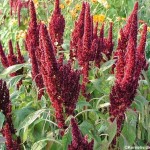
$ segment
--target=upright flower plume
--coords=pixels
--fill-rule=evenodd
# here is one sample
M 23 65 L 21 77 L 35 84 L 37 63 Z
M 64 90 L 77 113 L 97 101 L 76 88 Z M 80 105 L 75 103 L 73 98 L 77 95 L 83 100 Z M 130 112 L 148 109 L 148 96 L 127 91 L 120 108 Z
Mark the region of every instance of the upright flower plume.
M 70 145 L 68 146 L 68 150 L 80 150 L 78 149 L 83 150 L 93 150 L 94 142 L 94 140 L 93 140 L 90 142 L 88 142 L 88 140 L 86 136 L 84 138 L 82 135 L 81 131 L 80 131 L 76 121 L 73 117 L 71 120 L 72 134 L 72 141 Z
M 11 112 L 12 110 L 11 102 L 9 96 L 9 90 L 7 89 L 6 82 L 1 80 L 0 81 L 0 99 L 1 97 L 0 102 L 0 109 L 3 113 L 5 115 L 6 121 L 5 119 L 4 125 L 1 131 L 0 131 L 5 138 L 6 142 L 5 141 L 6 147 L 7 149 L 14 150 L 20 150 L 20 143 L 17 143 L 17 141 L 13 140 L 12 135 L 13 137 L 13 133 L 14 135 L 16 131 L 15 130 L 13 125 Z M 20 139 L 19 136 L 18 139 Z
M 110 26 L 110 27 L 107 39 L 105 39 L 105 44 L 104 42 L 105 47 L 104 45 L 104 51 L 103 51 L 106 56 L 108 60 L 110 60 L 113 50 L 114 45 L 113 40 L 113 24 L 111 21 Z
M 42 99 L 41 98 L 44 93 L 44 91 L 43 86 L 44 88 L 42 76 L 40 72 L 40 65 L 38 65 L 38 59 L 36 55 L 38 53 L 39 47 L 39 27 L 37 23 L 36 13 L 33 1 L 31 0 L 29 3 L 30 20 L 30 22 L 27 33 L 26 38 L 26 43 L 30 59 L 31 59 L 32 69 L 32 77 L 34 81 L 35 79 L 35 82 L 38 88 L 38 99 Z
M 100 36 L 98 40 L 99 40 L 98 47 L 98 48 L 95 53 L 95 66 L 100 67 L 100 65 L 102 58 L 102 54 L 104 47 L 104 24 L 103 24 L 100 31 Z
M 88 101 L 90 97 L 90 96 L 86 91 L 86 87 L 89 81 L 88 79 L 90 67 L 90 62 L 95 62 L 95 66 L 100 67 L 100 64 L 102 60 L 102 51 L 106 55 L 109 60 L 110 60 L 113 49 L 113 45 L 114 45 L 113 41 L 113 37 L 112 30 L 113 25 L 114 24 L 110 23 L 110 28 L 109 33 L 107 38 L 104 38 L 104 25 L 102 25 L 100 32 L 100 36 L 98 36 L 98 22 L 94 27 L 93 22 L 93 16 L 91 16 L 90 11 L 90 6 L 87 2 L 83 2 L 82 7 L 82 9 L 78 19 L 75 23 L 74 29 L 71 35 L 70 50 L 70 58 L 71 62 L 75 61 L 75 57 L 76 58 L 80 66 L 81 68 L 82 66 L 82 73 L 83 77 L 81 89 L 82 89 L 82 94 Z
M 5 54 L 2 46 L 0 42 L 0 55 L 2 64 L 4 68 L 8 68 L 10 66 L 18 64 L 21 64 L 25 62 L 24 57 L 22 56 L 18 42 L 17 43 L 17 47 L 16 47 L 18 55 L 14 54 L 14 52 L 12 42 L 13 41 L 9 40 L 9 54 L 6 56 Z M 23 68 L 22 68 L 17 71 L 10 74 L 11 77 L 19 75 L 22 75 L 23 73 Z M 17 84 L 17 85 L 18 90 L 21 84 L 22 84 L 22 80 L 20 80 Z
M 11 9 L 10 12 L 11 16 L 12 15 L 14 10 L 15 14 L 17 11 L 18 17 L 18 24 L 20 27 L 21 21 L 21 9 L 24 8 L 28 8 L 28 6 L 29 0 L 28 1 L 16 0 L 9 0 L 10 8 Z
M 115 75 L 116 79 L 115 84 L 112 89 L 110 96 L 110 110 L 109 110 L 111 117 L 111 121 L 114 121 L 115 117 L 117 120 L 117 125 L 118 129 L 116 137 L 120 135 L 120 134 L 125 117 L 125 111 L 129 108 L 133 101 L 135 96 L 138 85 L 138 81 L 140 77 L 142 70 L 143 70 L 146 63 L 145 53 L 144 53 L 146 42 L 147 29 L 147 25 L 146 24 L 144 25 L 139 46 L 137 46 L 138 24 L 137 14 L 138 12 L 138 3 L 136 3 L 134 9 L 134 14 L 132 11 L 132 17 L 130 30 L 129 34 L 129 38 L 127 44 L 127 48 L 125 43 L 124 42 L 126 39 L 124 31 L 121 29 L 120 33 L 121 37 L 118 42 L 117 55 L 118 56 L 116 64 L 116 71 Z M 115 143 L 116 138 L 114 140 L 114 145 Z
M 49 31 L 52 41 L 52 42 L 55 47 L 55 52 L 56 54 L 58 48 L 58 50 L 62 50 L 61 44 L 62 46 L 63 42 L 63 35 L 65 27 L 65 21 L 63 15 L 61 14 L 61 10 L 59 6 L 60 3 L 59 0 L 55 0 L 55 8 L 52 15 L 51 19 L 49 23 Z
M 78 45 L 77 46 L 78 40 L 82 39 L 84 32 L 84 26 L 85 10 L 85 4 L 83 1 L 82 5 L 82 9 L 79 16 L 77 21 L 75 22 L 74 29 L 71 35 L 70 48 L 70 59 L 72 60 L 77 57 L 77 53 Z
M 5 68 L 9 67 L 9 64 L 6 56 L 1 43 L 0 41 L 0 52 L 1 62 L 4 67 Z
M 120 57 L 116 54 L 118 54 L 118 48 L 119 50 L 121 46 L 122 48 L 121 48 L 124 52 L 125 53 L 126 51 L 128 42 L 131 28 L 132 23 L 132 19 L 134 19 L 137 23 L 136 19 L 137 19 L 135 14 L 137 13 L 138 7 L 138 2 L 136 2 L 134 6 L 134 8 L 127 21 L 125 26 L 121 29 L 120 34 L 120 38 L 122 42 L 121 42 L 122 44 L 120 45 L 120 42 L 118 42 L 118 46 L 117 51 L 114 52 L 114 60 L 115 58 L 117 63 L 117 58 Z M 112 70 L 113 73 L 114 71 L 115 65 L 114 63 Z M 135 24 L 135 29 L 132 30 L 137 30 L 137 24 Z M 134 38 L 136 42 L 136 34 L 135 32 L 135 35 L 133 35 L 135 38 Z
M 59 128 L 65 128 L 63 110 L 63 106 L 65 109 L 65 113 L 68 115 L 73 115 L 76 104 L 78 98 L 80 86 L 79 83 L 80 75 L 78 71 L 74 71 L 71 67 L 70 63 L 65 64 L 64 66 L 62 60 L 57 61 L 55 57 L 54 48 L 47 30 L 47 28 L 44 24 L 40 24 L 40 43 L 41 53 L 41 57 L 40 62 L 41 60 L 41 70 L 45 86 L 48 94 L 55 109 L 55 114 L 58 124 Z

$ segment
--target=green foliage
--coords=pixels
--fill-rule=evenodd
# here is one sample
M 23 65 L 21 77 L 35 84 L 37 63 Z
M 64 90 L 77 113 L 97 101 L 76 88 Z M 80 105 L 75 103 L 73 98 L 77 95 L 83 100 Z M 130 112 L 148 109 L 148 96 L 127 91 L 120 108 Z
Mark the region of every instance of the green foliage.
M 60 136 L 56 121 L 54 118 L 54 110 L 46 93 L 39 102 L 37 99 L 37 88 L 31 78 L 31 64 L 29 63 L 19 64 L 3 69 L 0 65 L 0 78 L 6 80 L 8 86 L 10 90 L 10 97 L 12 104 L 12 108 L 13 122 L 19 136 L 21 137 L 23 150 L 66 150 L 72 139 L 70 123 L 70 116 L 65 118 L 68 127 L 65 131 L 64 136 Z M 88 135 L 89 139 L 94 139 L 94 150 L 100 150 L 98 149 L 107 150 L 111 145 L 111 143 L 117 131 L 116 120 L 112 124 L 109 120 L 109 96 L 111 88 L 114 83 L 114 75 L 110 74 L 112 65 L 114 64 L 114 60 L 110 60 L 101 65 L 100 69 L 96 68 L 95 69 L 91 63 L 90 77 L 90 82 L 87 87 L 91 97 L 90 101 L 86 102 L 84 98 L 80 95 L 79 99 L 76 105 L 75 116 L 78 119 L 79 125 L 83 135 Z M 139 83 L 139 88 L 135 99 L 130 109 L 126 110 L 126 118 L 121 135 L 117 142 L 120 149 L 124 149 L 125 146 L 137 146 L 135 145 L 144 146 L 150 144 L 150 90 L 150 66 L 148 71 L 144 72 Z M 21 13 L 21 26 L 19 27 L 17 23 L 17 15 L 10 16 L 10 10 L 8 0 L 0 1 L 0 9 L 3 13 L 0 16 L 0 39 L 4 45 L 7 54 L 8 48 L 8 41 L 11 37 L 13 44 L 18 40 L 21 45 L 21 49 L 28 62 L 28 58 L 23 46 L 24 37 L 16 38 L 20 31 L 26 32 L 29 20 L 27 10 L 23 9 Z M 104 8 L 100 3 L 93 3 L 90 1 L 93 15 L 98 14 L 102 14 L 106 15 L 106 27 L 107 29 L 110 18 L 114 23 L 114 36 L 116 40 L 118 36 L 118 29 L 124 25 L 124 20 L 117 21 L 117 17 L 126 18 L 132 10 L 135 0 L 108 0 L 110 7 L 109 9 Z M 69 38 L 72 28 L 73 30 L 74 19 L 71 17 L 70 10 L 74 9 L 76 3 L 82 3 L 78 0 L 73 2 L 70 6 L 65 5 L 65 9 L 62 11 L 66 19 L 65 41 L 63 45 L 65 56 L 68 60 L 69 54 Z M 38 15 L 38 20 L 41 20 L 48 24 L 48 20 L 53 8 L 53 1 L 43 0 L 39 0 L 39 6 L 36 10 Z M 139 18 L 143 20 L 149 24 L 150 22 L 149 18 L 150 10 L 149 8 L 150 4 L 149 0 L 140 0 L 140 14 Z M 24 68 L 24 73 L 25 74 L 13 77 L 8 75 L 22 68 Z M 2 128 L 5 118 L 2 112 L 0 112 L 0 129 Z M 150 58 L 150 51 L 149 53 L 150 42 L 148 38 L 147 45 L 147 57 Z M 23 83 L 18 91 L 16 85 L 20 79 L 23 79 Z M 5 145 L 0 145 L 0 149 L 5 149 Z M 66 4 L 63 0 L 62 4 Z M 75 67 L 79 68 L 75 63 Z

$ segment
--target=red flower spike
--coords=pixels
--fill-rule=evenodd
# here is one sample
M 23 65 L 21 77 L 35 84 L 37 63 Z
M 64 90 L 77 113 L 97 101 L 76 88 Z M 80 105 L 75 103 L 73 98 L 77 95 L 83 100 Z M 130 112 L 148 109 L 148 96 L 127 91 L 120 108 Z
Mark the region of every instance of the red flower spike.
M 127 108 L 129 108 L 133 101 L 138 87 L 138 81 L 142 71 L 144 68 L 146 59 L 145 58 L 145 52 L 144 54 L 146 40 L 147 30 L 147 25 L 144 25 L 144 26 L 139 46 L 137 48 L 137 29 L 138 27 L 137 22 L 138 22 L 137 18 L 137 14 L 138 2 L 137 4 L 136 2 L 134 11 L 132 13 L 132 20 L 129 34 L 129 38 L 128 41 L 124 34 L 123 30 L 120 31 L 121 38 L 119 40 L 117 49 L 116 54 L 118 58 L 116 62 L 116 71 L 115 75 L 116 79 L 115 84 L 112 88 L 112 90 L 110 96 L 110 107 L 109 112 L 111 117 L 110 121 L 114 121 L 115 117 L 117 120 L 117 133 L 113 141 L 114 146 L 116 143 L 116 139 L 120 134 L 122 129 L 122 125 L 124 121 L 125 117 L 125 112 Z M 127 41 L 127 43 L 124 42 Z
M 10 66 L 18 64 L 17 57 L 14 53 L 13 50 L 12 42 L 13 41 L 9 40 L 9 53 L 7 57 L 7 58 L 9 65 Z M 18 74 L 15 72 L 10 74 L 11 76 L 15 76 Z
M 141 62 L 142 63 L 143 61 L 143 65 L 141 64 L 143 68 L 146 64 L 145 52 L 144 52 L 146 44 L 147 32 L 147 24 L 144 24 L 142 33 L 140 42 L 137 49 L 138 57 L 139 62 Z
M 53 106 L 55 109 L 56 118 L 58 123 L 58 126 L 61 128 L 65 127 L 64 126 L 64 121 L 62 111 L 63 113 L 62 102 L 63 104 L 59 89 L 60 85 L 58 78 L 58 68 L 56 59 L 54 54 L 54 50 L 49 36 L 48 34 L 47 27 L 43 24 L 41 24 L 40 29 L 40 40 L 42 45 L 43 51 L 42 57 L 43 55 L 41 62 L 43 67 L 46 63 L 46 67 L 43 68 L 42 70 L 43 70 L 42 74 L 46 88 L 48 94 L 51 99 Z
M 72 61 L 74 57 L 78 57 L 77 51 L 78 49 L 78 42 L 81 38 L 82 39 L 84 32 L 84 25 L 85 9 L 85 4 L 83 1 L 82 5 L 82 9 L 80 13 L 77 21 L 75 22 L 74 29 L 71 35 L 70 48 L 70 58 Z
M 102 59 L 102 55 L 101 52 L 103 51 L 104 45 L 104 24 L 103 24 L 100 31 L 99 44 L 99 48 L 97 50 L 95 57 L 95 66 L 100 67 L 100 63 Z
M 0 55 L 2 64 L 4 68 L 10 67 L 9 66 L 9 64 L 6 56 L 3 49 L 1 42 L 0 43 Z
M 78 149 L 83 150 L 93 150 L 94 142 L 94 140 L 93 140 L 90 142 L 88 142 L 87 136 L 83 137 L 81 131 L 80 131 L 76 121 L 74 118 L 71 118 L 72 135 L 72 141 L 70 145 L 68 146 L 68 150 L 80 150 Z
M 16 14 L 17 11 L 18 17 L 18 24 L 20 27 L 21 21 L 20 22 L 21 19 L 21 9 L 24 8 L 28 8 L 29 1 L 22 2 L 22 0 L 9 0 L 10 10 L 11 8 L 10 12 L 11 16 L 13 13 L 13 9 Z
M 127 47 L 127 51 L 125 57 L 125 61 L 126 65 L 124 73 L 124 77 L 122 81 L 122 86 L 124 86 L 124 88 L 128 88 L 128 84 L 127 83 L 131 84 L 129 83 L 131 82 L 133 78 L 134 70 L 136 63 L 135 65 L 136 61 L 135 63 L 136 58 L 136 54 L 137 40 L 137 32 L 138 34 L 137 30 L 138 26 L 137 17 L 138 7 L 135 8 L 137 8 L 134 12 L 133 14 L 131 28 L 129 36 L 129 39 Z
M 44 24 L 41 24 L 40 29 L 40 39 L 41 59 L 41 69 L 44 82 L 46 89 L 51 101 L 53 106 L 55 109 L 55 113 L 56 119 L 58 123 L 59 128 L 65 128 L 63 112 L 63 107 L 64 105 L 64 109 L 67 116 L 72 115 L 73 115 L 80 89 L 79 80 L 80 75 L 78 71 L 74 71 L 71 67 L 70 62 L 65 65 L 63 65 L 63 57 L 62 55 L 58 61 L 57 61 L 55 57 L 53 45 L 52 45 L 50 37 L 48 33 L 47 28 Z
M 94 28 L 93 33 L 93 40 L 97 38 L 98 38 L 98 22 L 97 22 Z
M 24 58 L 21 53 L 18 41 L 16 45 L 16 46 L 18 57 L 17 59 L 19 64 L 21 64 L 25 62 Z
M 61 14 L 61 10 L 59 6 L 59 0 L 55 0 L 55 8 L 52 15 L 49 25 L 49 32 L 51 37 L 52 43 L 55 48 L 55 52 L 56 54 L 58 48 L 58 50 L 62 50 L 61 44 L 62 46 L 63 42 L 63 37 L 65 26 L 65 21 L 63 15 Z
M 84 25 L 84 29 L 83 42 L 82 57 L 84 58 L 82 58 L 84 62 L 86 62 L 90 61 L 91 51 L 90 52 L 92 41 L 92 36 L 91 32 L 92 34 L 91 23 L 92 25 L 91 21 L 90 10 L 90 6 L 87 2 L 86 4 L 85 15 Z
M 124 34 L 126 38 L 126 41 L 128 39 L 131 26 L 132 22 L 132 18 L 135 12 L 137 12 L 138 8 L 138 2 L 136 2 L 134 6 L 134 8 L 130 16 L 129 17 L 125 26 L 123 29 Z
M 33 1 L 30 1 L 29 3 L 29 7 L 30 21 L 29 26 L 26 37 L 26 41 L 27 49 L 29 53 L 29 56 L 31 60 L 32 68 L 32 77 L 34 81 L 35 79 L 35 82 L 38 88 L 38 99 L 41 99 L 41 97 L 44 93 L 44 89 L 42 88 L 44 88 L 42 76 L 40 72 L 40 63 L 38 61 L 38 56 L 35 56 L 38 54 L 39 46 L 39 25 L 37 23 L 36 13 Z
M 11 109 L 12 109 L 11 106 L 11 102 L 9 98 L 9 90 L 7 89 L 6 82 L 5 82 L 1 80 L 0 81 L 0 98 L 1 96 L 0 105 L 0 110 L 2 110 L 4 115 L 5 115 L 6 119 L 7 123 L 8 122 L 10 129 L 12 133 L 15 133 L 15 130 L 12 122 Z
M 108 59 L 109 60 L 110 60 L 113 50 L 114 45 L 113 40 L 113 24 L 111 21 L 110 26 L 110 27 L 107 40 L 107 51 L 106 55 Z
M 13 140 L 11 130 L 10 132 L 10 127 L 8 123 L 6 123 L 3 128 L 1 132 L 2 132 L 2 133 L 5 138 L 6 149 L 9 150 L 21 150 L 20 145 L 20 143 L 16 142 L 18 141 Z

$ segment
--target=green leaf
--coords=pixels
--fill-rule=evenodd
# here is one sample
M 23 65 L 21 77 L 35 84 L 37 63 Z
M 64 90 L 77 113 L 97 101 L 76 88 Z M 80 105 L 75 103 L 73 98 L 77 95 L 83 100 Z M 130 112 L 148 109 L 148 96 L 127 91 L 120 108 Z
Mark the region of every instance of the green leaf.
M 71 142 L 72 137 L 71 134 L 70 129 L 69 132 L 63 136 L 62 140 L 63 150 L 67 150 L 68 148 L 68 146 Z
M 30 106 L 27 106 L 27 102 L 26 104 L 26 107 L 22 107 L 22 108 L 15 111 L 14 113 L 15 119 L 14 123 L 16 124 L 14 125 L 18 127 L 21 122 L 24 121 L 25 118 L 30 114 L 36 111 Z M 31 103 L 30 104 L 31 106 Z
M 108 61 L 101 66 L 100 71 L 103 72 L 110 68 L 113 64 L 114 64 L 115 60 L 110 60 Z
M 42 150 L 47 144 L 47 139 L 43 139 L 45 140 L 41 140 L 33 144 L 33 147 L 32 145 L 31 150 Z
M 94 85 L 95 89 L 98 89 L 96 90 L 101 91 L 100 87 L 101 81 L 101 79 L 94 79 L 89 81 Z
M 45 138 L 45 139 L 40 140 L 34 143 L 32 147 L 31 146 L 31 150 L 41 150 L 46 146 L 48 141 L 51 141 L 58 145 L 58 143 L 60 147 L 61 145 L 62 144 L 54 139 Z
M 31 64 L 27 63 L 23 63 L 25 64 L 19 64 L 11 66 L 7 68 L 0 74 L 0 78 L 5 78 L 10 74 L 15 72 L 23 67 L 26 68 L 31 68 Z
M 132 146 L 133 145 L 136 138 L 136 134 L 135 131 L 132 126 L 128 125 L 125 125 L 123 129 L 122 133 L 126 140 L 128 144 L 128 145 Z
M 100 104 L 98 108 L 102 108 L 110 106 L 110 103 L 109 102 L 105 102 L 107 103 Z
M 3 113 L 1 111 L 0 113 L 0 131 L 2 129 L 4 121 L 5 121 L 5 117 Z
M 21 122 L 20 126 L 19 124 L 18 133 L 21 129 L 26 128 L 31 124 L 38 118 L 39 118 L 41 114 L 45 111 L 45 109 L 41 109 L 37 111 L 32 113 L 25 118 L 23 122 Z
M 80 107 L 78 108 L 83 108 L 85 106 L 92 106 L 88 103 L 90 102 L 82 101 L 78 101 L 76 105 L 76 108 Z
M 107 132 L 107 133 L 109 137 L 109 145 L 111 143 L 115 136 L 117 132 L 117 124 L 115 119 L 113 123 L 111 122 L 109 122 L 109 126 Z
M 90 135 L 90 130 L 94 129 L 93 128 L 93 125 L 90 123 L 91 122 L 86 120 L 84 121 L 80 124 L 80 128 L 83 134 L 87 134 Z
M 122 133 L 121 133 L 124 138 L 125 142 L 127 142 L 129 146 L 132 146 L 134 144 L 136 137 L 136 127 L 137 119 L 137 115 L 133 110 L 129 109 L 126 111 L 126 117 L 127 119 L 125 120 L 123 128 Z
M 25 75 L 19 75 L 17 76 L 12 77 L 7 81 L 9 82 L 7 82 L 9 87 L 16 85 L 24 76 Z

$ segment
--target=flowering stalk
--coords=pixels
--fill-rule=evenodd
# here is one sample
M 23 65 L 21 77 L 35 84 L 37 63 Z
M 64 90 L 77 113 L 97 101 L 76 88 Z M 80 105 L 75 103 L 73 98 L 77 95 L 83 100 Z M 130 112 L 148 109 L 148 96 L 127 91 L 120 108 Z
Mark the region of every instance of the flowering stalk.
M 65 128 L 63 111 L 63 107 L 64 107 L 66 115 L 73 115 L 76 104 L 78 98 L 80 86 L 79 83 L 79 77 L 80 75 L 78 71 L 74 71 L 71 67 L 70 63 L 65 64 L 64 66 L 62 60 L 58 62 L 55 57 L 54 52 L 53 44 L 52 43 L 46 27 L 43 23 L 40 26 L 40 37 L 41 57 L 41 65 L 42 65 L 41 69 L 42 75 L 47 92 L 55 109 L 55 114 L 58 124 L 59 128 Z
M 72 135 L 72 141 L 70 145 L 68 146 L 68 150 L 79 150 L 77 149 L 86 150 L 93 150 L 94 142 L 94 140 L 93 140 L 90 142 L 88 142 L 87 136 L 83 137 L 81 131 L 80 131 L 76 121 L 74 118 L 71 118 Z
M 95 62 L 96 67 L 100 67 L 100 64 L 102 60 L 102 52 L 105 53 L 108 58 L 109 59 L 110 59 L 113 49 L 113 44 L 114 46 L 112 39 L 113 38 L 112 31 L 112 23 L 110 23 L 110 28 L 108 36 L 108 38 L 104 39 L 104 26 L 103 24 L 100 32 L 100 36 L 98 36 L 98 22 L 94 28 L 93 22 L 93 18 L 90 13 L 90 6 L 87 2 L 83 2 L 82 7 L 82 9 L 78 19 L 75 23 L 75 26 L 73 31 L 71 35 L 70 50 L 70 59 L 73 63 L 75 57 L 77 59 L 80 66 L 81 68 L 82 66 L 82 73 L 83 77 L 81 89 L 82 89 L 82 95 L 88 100 L 90 97 L 90 95 L 86 93 L 86 87 L 89 82 L 88 78 L 89 74 L 90 66 L 90 62 Z
M 10 8 L 11 9 L 10 12 L 11 16 L 13 13 L 13 9 L 16 14 L 17 11 L 18 15 L 18 24 L 20 27 L 21 21 L 21 9 L 24 8 L 28 8 L 28 6 L 29 0 L 24 2 L 21 1 L 23 0 L 9 0 Z
M 120 57 L 117 55 L 118 51 L 118 50 L 120 47 L 121 46 L 123 51 L 124 51 L 125 54 L 126 51 L 128 42 L 131 28 L 132 20 L 135 15 L 134 15 L 136 12 L 138 8 L 138 3 L 135 3 L 134 8 L 132 12 L 127 20 L 127 22 L 125 26 L 121 29 L 120 33 L 120 37 L 119 38 L 121 39 L 122 43 L 120 46 L 119 42 L 118 45 L 117 51 L 114 52 L 114 59 L 116 59 L 115 64 L 114 64 L 112 68 L 112 73 L 114 73 L 114 69 L 116 65 L 114 65 L 116 64 L 118 59 L 116 58 Z M 138 30 L 136 28 L 138 27 L 136 27 L 135 30 Z M 135 39 L 136 41 L 136 36 Z M 136 21 L 136 18 L 135 19 Z
M 51 19 L 49 23 L 49 31 L 52 41 L 53 44 L 55 48 L 55 52 L 56 54 L 58 48 L 58 50 L 62 50 L 61 44 L 62 46 L 63 42 L 63 35 L 65 27 L 65 21 L 63 15 L 61 14 L 61 10 L 59 6 L 60 3 L 59 0 L 55 0 L 55 8 L 52 15 Z
M 3 49 L 1 42 L 0 43 L 0 52 L 1 62 L 4 67 L 5 68 L 9 67 L 9 64 L 6 56 Z
M 84 32 L 84 25 L 85 9 L 85 4 L 83 1 L 82 5 L 82 9 L 79 16 L 77 21 L 75 23 L 74 29 L 71 35 L 70 48 L 70 60 L 73 60 L 74 56 L 75 58 L 77 57 L 77 53 L 78 45 L 77 46 L 78 40 L 82 39 Z
M 8 68 L 10 66 L 18 64 L 21 64 L 25 62 L 24 58 L 21 53 L 18 42 L 17 43 L 17 47 L 16 47 L 18 55 L 18 56 L 14 54 L 13 45 L 12 47 L 12 42 L 13 41 L 9 40 L 9 54 L 6 56 L 5 54 L 2 46 L 0 42 L 0 55 L 2 64 L 4 68 Z M 10 74 L 11 77 L 19 75 L 22 75 L 23 73 L 23 68 L 22 68 L 17 71 Z M 18 90 L 21 84 L 22 84 L 22 80 L 20 80 L 17 84 L 17 88 Z
M 6 82 L 1 80 L 0 81 L 0 98 L 1 96 L 0 105 L 0 110 L 2 110 L 3 114 L 4 114 L 6 119 L 3 127 L 1 131 L 0 131 L 3 135 L 5 137 L 6 143 L 5 141 L 6 145 L 6 148 L 12 150 L 20 150 L 20 144 L 19 140 L 17 141 L 13 140 L 12 135 L 16 133 L 16 132 L 13 125 L 11 112 L 12 110 L 11 102 L 9 96 L 9 90 L 7 89 Z M 18 139 L 20 139 L 19 136 Z
M 111 21 L 110 26 L 109 33 L 108 34 L 108 38 L 106 40 L 106 45 L 105 43 L 106 47 L 105 45 L 105 51 L 104 52 L 108 60 L 110 60 L 113 50 L 114 45 L 113 40 L 113 30 L 112 32 L 113 28 L 113 24 Z
M 30 20 L 29 26 L 26 37 L 26 44 L 30 59 L 31 59 L 32 69 L 32 79 L 36 81 L 35 82 L 38 88 L 38 99 L 42 99 L 41 98 L 44 93 L 44 89 L 42 88 L 44 88 L 42 76 L 40 72 L 40 67 L 37 56 L 35 55 L 38 54 L 39 46 L 39 25 L 37 23 L 36 13 L 33 1 L 30 1 L 29 4 Z
M 147 25 L 144 25 L 139 46 L 137 46 L 137 35 L 138 35 L 137 31 L 138 27 L 137 22 L 138 22 L 137 17 L 138 7 L 138 3 L 136 3 L 135 6 L 134 13 L 132 13 L 132 19 L 130 31 L 129 36 L 129 38 L 126 49 L 124 49 L 126 46 L 124 42 L 125 38 L 120 38 L 118 43 L 117 54 L 118 58 L 116 64 L 116 71 L 115 75 L 116 79 L 115 84 L 112 89 L 110 96 L 110 107 L 109 111 L 111 116 L 111 121 L 114 121 L 115 117 L 117 120 L 117 128 L 118 126 L 117 134 L 116 136 L 119 136 L 121 131 L 122 125 L 123 122 L 125 118 L 125 114 L 124 114 L 127 108 L 129 108 L 133 101 L 137 90 L 138 85 L 138 81 L 140 77 L 142 70 L 143 70 L 146 63 L 145 55 L 144 51 L 145 49 L 147 30 Z M 122 36 L 123 37 L 124 33 L 122 29 L 120 32 Z M 115 143 L 116 137 L 115 136 L 114 142 L 115 145 Z
M 95 54 L 95 66 L 100 67 L 100 63 L 102 59 L 102 53 L 101 52 L 103 51 L 104 47 L 104 24 L 103 24 L 100 31 L 100 36 L 98 40 L 99 40 L 98 47 Z

